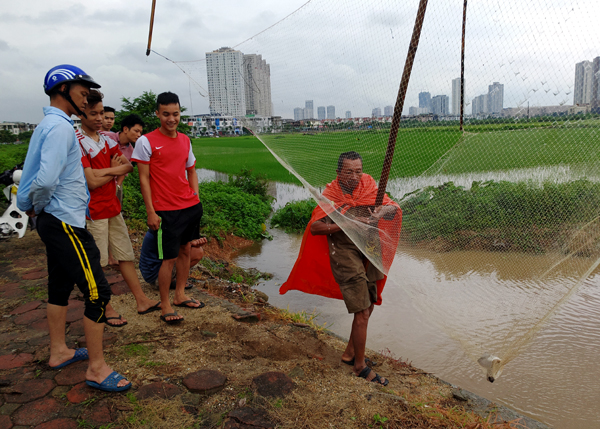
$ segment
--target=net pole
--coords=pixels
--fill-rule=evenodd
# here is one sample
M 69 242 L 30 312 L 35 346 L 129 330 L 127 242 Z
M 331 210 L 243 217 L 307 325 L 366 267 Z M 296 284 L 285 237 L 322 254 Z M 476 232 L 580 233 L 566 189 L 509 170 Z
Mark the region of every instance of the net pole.
M 149 30 L 148 43 L 146 52 L 146 56 L 149 56 L 151 51 L 151 44 L 153 28 L 155 12 L 156 0 L 153 0 L 152 3 L 151 13 Z
M 403 72 L 393 114 L 389 138 L 376 198 L 375 206 L 379 206 L 383 204 L 383 199 L 386 189 L 393 158 L 403 107 L 410 77 L 419 42 L 422 27 L 428 0 L 420 0 L 419 6 Z
M 461 93 L 460 104 L 460 130 L 462 134 L 464 131 L 464 83 L 464 67 L 465 45 L 465 38 L 466 20 L 467 4 L 467 0 L 464 0 L 463 10 L 462 33 L 461 59 Z

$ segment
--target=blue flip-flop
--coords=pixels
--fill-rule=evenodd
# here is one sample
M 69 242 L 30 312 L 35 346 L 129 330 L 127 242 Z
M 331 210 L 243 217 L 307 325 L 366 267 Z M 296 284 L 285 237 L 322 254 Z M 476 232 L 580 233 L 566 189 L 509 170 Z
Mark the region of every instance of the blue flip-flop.
M 49 368 L 54 369 L 60 369 L 69 365 L 76 362 L 89 359 L 88 352 L 86 348 L 79 348 L 75 350 L 75 352 L 74 357 L 66 361 L 59 365 L 52 367 L 52 366 Z
M 126 386 L 118 387 L 118 383 L 122 380 L 127 378 L 114 371 L 109 375 L 105 379 L 102 383 L 93 382 L 95 381 L 86 380 L 86 384 L 91 387 L 104 391 L 109 392 L 120 392 L 131 388 L 132 384 L 130 381 Z

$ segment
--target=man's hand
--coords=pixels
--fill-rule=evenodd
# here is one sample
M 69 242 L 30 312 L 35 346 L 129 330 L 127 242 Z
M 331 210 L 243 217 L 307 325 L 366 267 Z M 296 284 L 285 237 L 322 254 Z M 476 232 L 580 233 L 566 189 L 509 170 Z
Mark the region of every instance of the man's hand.
M 121 157 L 115 154 L 111 159 L 111 162 L 110 167 L 112 168 L 121 166 L 123 163 Z
M 147 225 L 151 230 L 156 231 L 160 228 L 161 220 L 161 218 L 155 213 L 153 213 L 148 215 Z
M 28 210 L 24 213 L 28 214 L 26 215 L 32 218 L 36 216 L 35 210 L 32 206 L 32 208 Z
M 207 242 L 207 238 L 203 237 L 201 237 L 201 238 L 193 240 L 189 243 L 191 243 L 191 247 L 195 247 L 195 248 L 204 246 Z

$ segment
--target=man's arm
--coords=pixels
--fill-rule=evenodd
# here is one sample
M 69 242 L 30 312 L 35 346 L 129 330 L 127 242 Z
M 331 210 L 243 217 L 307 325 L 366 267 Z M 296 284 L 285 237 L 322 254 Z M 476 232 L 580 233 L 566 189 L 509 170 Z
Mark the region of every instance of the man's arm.
M 312 223 L 310 229 L 311 235 L 327 235 L 335 233 L 341 231 L 340 227 L 332 221 L 330 223 L 325 221 L 326 218 L 323 218 Z
M 147 224 L 150 229 L 155 231 L 159 229 L 161 220 L 154 210 L 152 202 L 152 197 L 150 185 L 150 175 L 149 173 L 150 165 L 138 162 L 138 169 L 140 181 L 140 186 L 142 195 L 145 203 L 147 214 Z
M 115 176 L 119 176 L 131 172 L 133 169 L 130 162 L 123 156 L 116 156 L 111 159 L 111 167 L 102 169 L 93 169 L 89 167 L 84 167 L 84 171 L 89 190 L 93 190 L 104 185 L 114 179 Z
M 60 127 L 58 126 L 51 129 L 46 136 L 41 148 L 43 155 L 40 159 L 40 166 L 37 174 L 31 185 L 28 196 L 32 206 L 26 213 L 30 216 L 39 214 L 49 203 L 59 182 L 59 178 L 64 170 L 69 150 L 69 142 L 74 142 L 74 137 L 72 131 L 69 127 Z
M 188 181 L 190 187 L 199 198 L 199 190 L 198 179 L 196 170 L 194 165 L 194 167 L 189 168 L 185 171 L 187 171 L 187 175 Z

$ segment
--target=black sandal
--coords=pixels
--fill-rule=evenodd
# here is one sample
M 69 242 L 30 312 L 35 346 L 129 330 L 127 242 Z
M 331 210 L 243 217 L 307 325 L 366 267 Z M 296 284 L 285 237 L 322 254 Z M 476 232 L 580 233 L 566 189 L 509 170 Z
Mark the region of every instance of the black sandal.
M 386 378 L 384 382 L 382 382 L 382 377 L 381 379 L 380 375 L 376 374 L 376 376 L 371 380 L 369 381 L 374 382 L 375 382 L 383 386 L 387 386 L 389 382 Z M 363 378 L 366 380 L 368 376 L 371 372 L 371 368 L 367 367 L 365 367 L 358 376 L 359 377 Z

